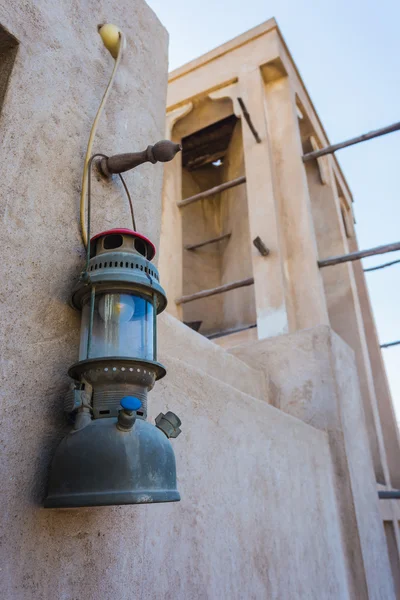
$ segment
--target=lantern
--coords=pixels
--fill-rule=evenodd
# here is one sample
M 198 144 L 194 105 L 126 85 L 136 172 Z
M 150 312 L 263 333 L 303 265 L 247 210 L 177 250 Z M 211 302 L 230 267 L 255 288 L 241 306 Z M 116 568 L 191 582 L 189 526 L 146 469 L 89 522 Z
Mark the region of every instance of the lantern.
M 73 421 L 72 431 L 63 439 L 57 449 L 52 463 L 48 493 L 44 505 L 49 508 L 179 501 L 180 497 L 176 487 L 176 469 L 174 452 L 169 439 L 179 436 L 181 421 L 172 411 L 158 416 L 154 425 L 147 421 L 147 396 L 157 380 L 165 376 L 166 370 L 157 360 L 157 315 L 165 309 L 167 303 L 164 291 L 160 284 L 158 271 L 151 261 L 156 253 L 152 242 L 136 231 L 127 229 L 113 229 L 92 237 L 88 244 L 86 268 L 72 294 L 72 305 L 82 312 L 79 360 L 68 370 L 73 382 L 65 400 L 65 411 Z

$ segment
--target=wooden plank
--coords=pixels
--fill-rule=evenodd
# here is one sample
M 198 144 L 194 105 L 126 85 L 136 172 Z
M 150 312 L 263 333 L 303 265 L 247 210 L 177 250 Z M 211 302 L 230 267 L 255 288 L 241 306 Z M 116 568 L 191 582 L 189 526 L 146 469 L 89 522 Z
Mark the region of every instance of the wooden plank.
M 318 267 L 324 267 L 357 260 L 370 256 L 391 252 L 395 251 L 400 250 L 400 242 L 398 242 L 380 246 L 366 250 L 354 252 L 349 254 L 332 257 L 318 261 Z
M 211 196 L 218 193 L 242 184 L 246 182 L 246 176 L 241 176 L 241 177 L 214 187 L 187 198 L 177 203 L 178 207 L 182 207 L 188 205 L 192 203 Z
M 365 134 L 356 137 L 337 144 L 331 145 L 323 149 L 314 151 L 310 153 L 303 155 L 303 162 L 315 159 L 325 155 L 334 153 L 336 151 L 347 147 L 359 143 L 390 133 L 400 130 L 400 121 L 389 126 L 369 132 Z
M 249 278 L 233 282 L 218 287 L 205 290 L 178 298 L 174 301 L 179 305 L 203 298 L 226 292 L 235 289 L 255 284 L 254 283 L 254 277 Z
M 183 246 L 185 250 L 193 250 L 204 246 L 210 244 L 215 243 L 222 240 L 227 239 L 231 237 L 231 233 L 228 233 L 217 237 L 206 240 L 197 244 L 187 245 Z

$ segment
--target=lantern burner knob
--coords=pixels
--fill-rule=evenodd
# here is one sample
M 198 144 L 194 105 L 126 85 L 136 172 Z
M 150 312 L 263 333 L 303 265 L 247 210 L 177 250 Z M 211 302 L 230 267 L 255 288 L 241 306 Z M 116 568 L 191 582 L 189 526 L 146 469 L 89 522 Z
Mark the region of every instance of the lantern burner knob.
M 142 406 L 142 402 L 138 398 L 131 396 L 126 396 L 122 398 L 120 403 L 122 407 L 118 415 L 117 428 L 121 431 L 127 432 L 131 430 L 136 420 L 137 412 Z
M 142 407 L 142 403 L 140 399 L 136 397 L 132 396 L 126 396 L 121 399 L 120 403 L 123 409 L 124 409 L 128 411 L 136 411 L 138 410 Z

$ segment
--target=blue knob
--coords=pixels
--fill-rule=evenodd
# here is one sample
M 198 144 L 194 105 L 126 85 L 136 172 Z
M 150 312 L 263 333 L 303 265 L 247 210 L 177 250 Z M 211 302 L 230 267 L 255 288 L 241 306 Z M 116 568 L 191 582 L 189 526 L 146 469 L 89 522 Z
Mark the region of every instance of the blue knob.
M 134 411 L 135 411 L 139 410 L 142 406 L 142 402 L 138 398 L 131 396 L 126 396 L 121 399 L 120 403 L 123 408 L 127 410 Z

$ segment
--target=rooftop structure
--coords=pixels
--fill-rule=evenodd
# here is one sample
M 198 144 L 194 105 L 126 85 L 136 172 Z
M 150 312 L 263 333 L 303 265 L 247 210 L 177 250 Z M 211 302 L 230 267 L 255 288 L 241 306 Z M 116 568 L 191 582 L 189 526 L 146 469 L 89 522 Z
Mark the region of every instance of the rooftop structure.
M 259 341 L 324 325 L 329 326 L 351 347 L 355 355 L 377 485 L 400 487 L 399 437 L 361 261 L 322 266 L 325 258 L 357 252 L 358 248 L 352 209 L 353 197 L 336 156 L 332 153 L 316 158 L 304 156 L 331 144 L 275 20 L 271 19 L 170 73 L 167 106 L 167 137 L 183 145 L 182 160 L 166 166 L 164 183 L 160 263 L 160 272 L 170 300 L 169 312 L 236 356 L 245 355 L 252 366 L 258 362 Z M 397 512 L 389 518 L 398 542 Z M 388 520 L 388 507 L 386 503 L 383 518 Z

